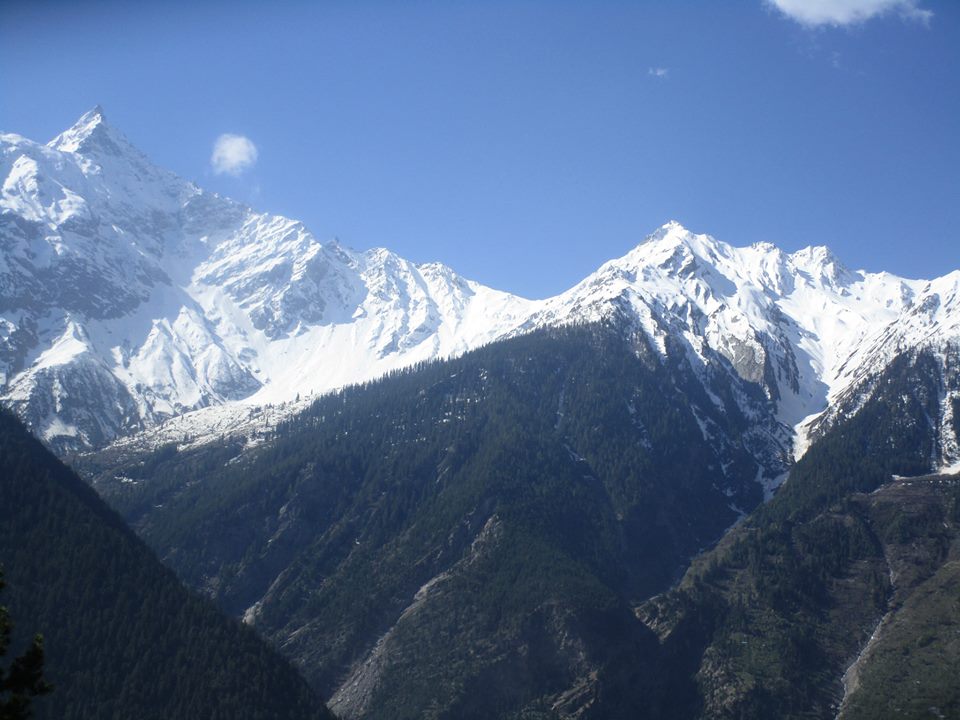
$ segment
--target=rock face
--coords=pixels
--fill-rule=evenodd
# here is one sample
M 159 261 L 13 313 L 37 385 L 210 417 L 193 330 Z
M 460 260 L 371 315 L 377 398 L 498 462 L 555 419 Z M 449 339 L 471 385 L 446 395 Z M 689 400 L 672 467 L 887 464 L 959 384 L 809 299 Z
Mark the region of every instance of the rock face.
M 724 536 L 717 546 L 694 560 L 682 581 L 669 591 L 638 605 L 637 616 L 656 633 L 666 654 L 686 659 L 701 701 L 691 717 L 877 718 L 882 717 L 955 717 L 960 706 L 960 690 L 955 680 L 960 664 L 960 642 L 955 629 L 960 613 L 956 600 L 960 568 L 960 475 L 927 473 L 942 454 L 946 435 L 955 443 L 958 427 L 937 425 L 943 396 L 957 391 L 956 376 L 945 372 L 940 352 L 913 349 L 897 356 L 849 396 L 858 398 L 855 412 L 837 411 L 819 439 L 791 470 L 790 479 L 772 499 Z
M 539 328 L 615 318 L 650 340 L 650 353 L 691 363 L 708 392 L 733 375 L 749 389 L 733 398 L 739 412 L 757 420 L 755 443 L 768 446 L 764 452 L 798 456 L 831 416 L 812 422 L 837 400 L 854 408 L 853 390 L 905 349 L 932 348 L 946 358 L 946 346 L 960 337 L 959 271 L 929 282 L 848 270 L 826 247 L 811 247 L 789 254 L 766 242 L 741 249 L 669 222 L 624 256 L 609 262 L 567 292 L 545 300 L 527 300 L 468 281 L 441 264 L 413 264 L 382 248 L 358 253 L 333 242 L 321 243 L 299 222 L 251 210 L 157 168 L 108 123 L 98 107 L 46 146 L 9 134 L 0 135 L 0 395 L 53 448 L 63 453 L 93 448 L 134 436 L 140 445 L 199 439 L 285 412 L 266 409 L 427 360 L 458 355 L 483 344 Z M 937 461 L 947 465 L 960 460 L 957 448 L 944 446 Z M 953 394 L 945 393 L 941 424 L 952 422 Z

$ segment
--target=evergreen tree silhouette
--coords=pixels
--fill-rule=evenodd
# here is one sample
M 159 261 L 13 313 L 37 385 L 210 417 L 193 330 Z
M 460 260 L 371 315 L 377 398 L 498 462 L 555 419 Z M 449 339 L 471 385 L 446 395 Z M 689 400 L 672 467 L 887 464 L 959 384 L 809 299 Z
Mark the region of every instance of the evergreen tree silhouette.
M 42 636 L 38 634 L 34 638 L 29 648 L 21 655 L 13 659 L 8 669 L 0 666 L 0 720 L 26 720 L 32 716 L 31 706 L 32 698 L 52 692 L 52 686 L 43 679 L 44 652 Z M 5 656 L 10 644 L 13 625 L 6 607 L 0 605 L 0 658 Z M 4 582 L 0 571 L 0 592 L 4 588 Z

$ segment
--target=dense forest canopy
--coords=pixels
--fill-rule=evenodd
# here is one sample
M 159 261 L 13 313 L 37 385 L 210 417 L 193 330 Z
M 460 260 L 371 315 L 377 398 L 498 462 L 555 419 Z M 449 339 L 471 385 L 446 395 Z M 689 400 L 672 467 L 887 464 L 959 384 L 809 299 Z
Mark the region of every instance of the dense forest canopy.
M 184 717 L 264 720 L 282 718 L 330 717 L 322 704 L 291 667 L 266 646 L 251 629 L 223 616 L 209 602 L 189 593 L 91 489 L 33 438 L 11 414 L 0 410 L 0 552 L 6 584 L 3 600 L 15 621 L 11 647 L 23 647 L 35 631 L 44 634 L 45 675 L 56 691 L 34 701 L 35 717 L 61 720 L 99 718 L 139 720 Z

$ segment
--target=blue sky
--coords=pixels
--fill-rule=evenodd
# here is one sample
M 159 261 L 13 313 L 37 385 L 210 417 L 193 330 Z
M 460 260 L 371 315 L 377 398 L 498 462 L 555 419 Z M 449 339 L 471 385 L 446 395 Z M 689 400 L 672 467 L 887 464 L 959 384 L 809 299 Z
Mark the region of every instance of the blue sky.
M 455 2 L 13 2 L 0 2 L 0 128 L 46 141 L 98 102 L 114 124 L 157 163 L 207 187 L 305 222 L 321 240 L 332 236 L 357 249 L 383 245 L 415 261 L 439 260 L 486 284 L 536 298 L 560 292 L 670 218 L 739 246 L 767 239 L 788 250 L 827 243 L 848 265 L 924 278 L 960 268 L 960 3 L 949 0 L 777 0 L 786 13 L 767 0 L 644 2 L 497 1 Z M 211 164 L 214 142 L 225 133 L 247 138 L 257 153 L 237 140 L 220 155 L 218 175 Z

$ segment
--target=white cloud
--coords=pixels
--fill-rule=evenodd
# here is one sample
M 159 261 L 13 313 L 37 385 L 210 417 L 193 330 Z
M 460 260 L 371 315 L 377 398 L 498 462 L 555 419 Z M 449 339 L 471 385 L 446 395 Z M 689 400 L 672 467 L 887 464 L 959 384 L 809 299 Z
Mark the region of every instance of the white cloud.
M 244 171 L 255 164 L 258 156 L 257 148 L 251 140 L 245 136 L 232 134 L 222 134 L 215 141 L 210 161 L 215 174 L 228 174 L 234 176 L 238 176 Z
M 655 77 L 660 78 L 666 78 L 669 74 L 669 69 L 661 67 L 650 67 L 648 70 L 648 74 Z
M 840 26 L 859 23 L 889 12 L 895 12 L 906 19 L 927 23 L 933 18 L 933 12 L 919 7 L 920 0 L 768 0 L 766 1 L 788 17 L 808 27 L 824 25 Z

